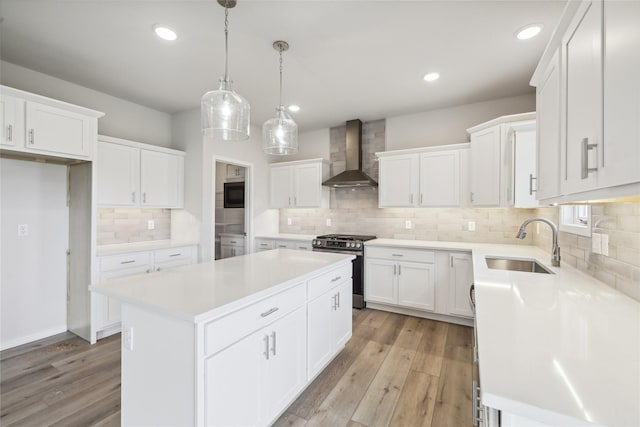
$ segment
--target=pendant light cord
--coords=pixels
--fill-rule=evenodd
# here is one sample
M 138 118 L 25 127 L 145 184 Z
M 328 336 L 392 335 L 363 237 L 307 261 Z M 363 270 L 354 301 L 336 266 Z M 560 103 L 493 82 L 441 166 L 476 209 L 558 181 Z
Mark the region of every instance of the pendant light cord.
M 279 101 L 279 105 L 281 108 L 282 104 L 282 91 L 283 71 L 283 66 L 282 51 L 282 47 L 280 50 L 280 84 Z
M 225 28 L 225 64 L 224 81 L 228 83 L 229 80 L 228 75 L 228 23 L 229 25 L 228 16 L 229 15 L 228 8 L 228 1 L 230 0 L 225 0 L 225 24 L 224 22 Z

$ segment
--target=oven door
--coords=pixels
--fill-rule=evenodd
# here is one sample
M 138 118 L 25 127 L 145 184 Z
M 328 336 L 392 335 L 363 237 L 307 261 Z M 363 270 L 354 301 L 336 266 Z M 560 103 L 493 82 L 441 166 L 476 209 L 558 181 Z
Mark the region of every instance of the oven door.
M 313 248 L 313 251 L 321 252 L 338 253 L 353 255 L 356 257 L 352 262 L 352 294 L 353 308 L 361 309 L 365 307 L 364 296 L 364 276 L 363 272 L 364 266 L 364 260 L 363 253 L 359 251 L 354 252 L 348 250 Z

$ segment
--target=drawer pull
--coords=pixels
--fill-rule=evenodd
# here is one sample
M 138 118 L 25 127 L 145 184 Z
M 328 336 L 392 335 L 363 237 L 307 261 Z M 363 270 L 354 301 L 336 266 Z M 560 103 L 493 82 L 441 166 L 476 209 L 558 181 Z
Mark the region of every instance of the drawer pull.
M 129 260 L 125 261 L 122 261 L 119 263 L 124 264 L 128 264 L 133 263 L 136 261 L 134 260 Z
M 174 257 L 179 256 L 182 254 L 180 253 L 175 253 L 177 254 L 172 254 L 168 256 L 170 257 Z
M 336 276 L 335 278 L 331 279 L 330 283 L 331 282 L 332 283 L 337 281 L 341 279 L 341 276 Z
M 402 257 L 405 255 L 401 254 L 392 254 L 393 257 Z
M 279 310 L 279 308 L 278 307 L 274 307 L 265 312 L 261 313 L 261 317 L 266 317 Z
M 287 246 L 285 245 L 278 245 L 279 248 L 287 248 Z
M 303 246 L 299 246 L 298 249 L 301 250 L 308 250 L 308 248 Z

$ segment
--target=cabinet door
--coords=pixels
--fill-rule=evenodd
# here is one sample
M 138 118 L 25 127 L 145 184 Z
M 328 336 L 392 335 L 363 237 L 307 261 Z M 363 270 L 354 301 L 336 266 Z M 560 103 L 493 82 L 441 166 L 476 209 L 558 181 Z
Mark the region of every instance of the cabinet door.
M 412 263 L 402 262 L 398 264 L 398 305 L 431 311 L 435 310 L 435 272 L 434 264 Z
M 366 261 L 365 276 L 366 274 L 365 289 L 365 298 L 367 302 L 374 302 L 395 304 L 397 301 L 395 286 L 395 282 L 397 270 L 397 266 L 396 262 L 392 261 L 377 259 L 371 259 Z
M 141 205 L 148 207 L 178 207 L 180 204 L 180 196 L 183 191 L 183 158 L 180 156 L 147 150 L 140 150 L 140 159 Z
M 132 147 L 121 145 L 102 142 L 98 142 L 97 165 L 97 201 L 98 205 L 114 206 L 138 206 L 140 197 L 139 192 L 139 184 L 140 150 Z
M 229 245 L 221 245 L 221 259 L 228 258 L 234 256 L 233 251 L 234 247 Z
M 54 155 L 68 155 L 76 157 L 89 158 L 93 155 L 93 149 L 96 139 L 96 119 L 90 118 L 80 114 L 33 102 L 26 102 L 26 121 L 27 137 L 26 148 L 31 151 L 43 152 Z
M 178 259 L 174 260 L 171 260 L 159 262 L 154 262 L 154 271 L 158 271 L 185 266 L 193 264 L 192 260 L 188 259 Z
M 114 298 L 98 295 L 102 299 L 106 299 L 106 303 L 101 304 L 105 311 L 101 314 L 99 322 L 98 330 L 121 321 L 121 305 L 120 301 Z M 144 274 L 149 273 L 151 269 L 151 265 L 142 265 L 135 267 L 104 272 L 100 273 L 100 281 L 103 282 L 119 278 Z
M 334 336 L 333 340 L 334 344 L 334 352 L 344 347 L 351 337 L 352 335 L 352 310 L 353 304 L 352 300 L 353 292 L 352 280 L 349 280 L 344 282 L 335 289 L 337 296 L 337 307 L 334 314 L 333 325 Z
M 562 190 L 565 195 L 595 188 L 597 184 L 597 173 L 587 171 L 588 168 L 598 168 L 602 161 L 602 53 L 601 45 L 602 37 L 602 1 L 587 2 L 582 3 L 567 34 L 563 40 L 566 69 L 566 142 L 565 173 Z M 593 149 L 588 148 L 594 143 Z
M 328 292 L 319 296 L 308 304 L 308 379 L 312 378 L 325 366 L 332 356 L 334 348 L 334 343 L 333 318 L 335 314 L 335 299 L 336 291 L 333 289 Z
M 0 98 L 0 145 L 8 147 L 24 147 L 24 101 L 10 96 L 2 95 Z
M 536 92 L 537 135 L 536 188 L 536 198 L 540 200 L 560 195 L 560 165 L 561 151 L 560 108 L 561 103 L 560 80 L 560 54 L 557 50 L 545 71 L 544 77 Z
M 606 1 L 604 5 L 605 50 L 604 55 L 604 132 L 602 170 L 598 172 L 598 185 L 607 187 L 640 181 L 640 26 L 640 1 Z
M 297 165 L 293 170 L 293 176 L 294 190 L 292 207 L 320 207 L 322 195 L 321 168 L 320 164 Z
M 439 152 L 420 154 L 420 188 L 419 205 L 426 207 L 460 207 L 460 153 L 454 150 Z
M 306 350 L 307 340 L 306 307 L 303 306 L 275 322 L 264 330 L 269 334 L 269 359 L 267 365 L 267 376 L 265 384 L 265 419 L 267 423 L 275 421 L 275 417 L 285 409 L 306 384 L 307 377 L 306 366 Z
M 449 313 L 452 314 L 472 318 L 473 314 L 472 308 L 469 301 L 469 290 L 473 281 L 473 276 L 472 257 L 470 254 L 456 253 L 450 253 L 449 290 Z
M 274 242 L 273 240 L 261 239 L 256 239 L 255 242 L 255 250 L 257 251 L 261 251 L 270 250 L 274 248 Z
M 500 154 L 501 150 L 500 144 L 501 130 L 500 125 L 495 127 L 473 133 L 471 136 L 471 174 L 470 178 L 471 200 L 472 207 L 488 207 L 500 205 L 500 164 L 501 158 Z
M 266 383 L 266 377 L 268 346 L 268 334 L 262 330 L 252 334 L 206 360 L 205 365 L 204 409 L 205 425 L 210 426 L 257 426 L 266 424 L 264 417 L 265 410 L 264 393 Z
M 291 194 L 292 178 L 292 167 L 272 167 L 270 170 L 270 208 L 286 208 L 292 206 Z
M 379 171 L 380 169 L 379 190 L 379 207 L 407 207 L 416 206 L 418 202 L 418 179 L 419 161 L 417 155 L 401 155 L 397 156 L 380 158 Z
M 515 131 L 514 138 L 515 151 L 514 172 L 514 200 L 515 207 L 521 208 L 536 207 L 538 203 L 535 196 L 536 172 L 536 130 L 523 131 Z

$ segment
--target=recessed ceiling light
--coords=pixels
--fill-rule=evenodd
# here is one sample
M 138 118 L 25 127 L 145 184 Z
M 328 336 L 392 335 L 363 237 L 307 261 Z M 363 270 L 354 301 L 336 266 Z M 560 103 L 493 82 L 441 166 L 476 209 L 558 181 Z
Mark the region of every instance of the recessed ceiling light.
M 292 112 L 296 112 L 300 111 L 300 107 L 297 105 L 289 105 L 288 108 L 288 110 Z
M 539 34 L 542 28 L 542 24 L 533 24 L 522 28 L 516 32 L 516 37 L 520 40 L 525 40 L 530 39 L 534 37 Z
M 177 35 L 175 31 L 168 27 L 161 25 L 157 24 L 153 26 L 153 29 L 156 35 L 162 39 L 165 40 L 169 41 L 173 41 L 177 39 Z
M 424 75 L 423 79 L 428 82 L 432 82 L 436 80 L 440 77 L 439 73 L 435 72 L 431 72 Z

